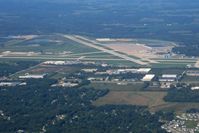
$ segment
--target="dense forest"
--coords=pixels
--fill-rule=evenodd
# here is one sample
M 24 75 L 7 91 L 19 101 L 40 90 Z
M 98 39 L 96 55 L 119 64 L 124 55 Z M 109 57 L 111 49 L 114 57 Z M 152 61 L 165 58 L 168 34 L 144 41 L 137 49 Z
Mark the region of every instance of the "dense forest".
M 51 34 L 55 33 L 74 34 L 87 35 L 93 37 L 103 37 L 140 38 L 164 40 L 173 41 L 188 48 L 199 44 L 198 34 L 199 28 L 199 24 L 198 20 L 199 14 L 199 1 L 197 0 L 176 0 L 172 1 L 164 0 L 152 0 L 148 1 L 144 0 L 125 0 L 127 1 L 119 0 L 115 1 L 111 0 L 103 0 L 97 1 L 87 0 L 81 1 L 83 0 L 39 0 L 30 1 L 22 0 L 7 0 L 5 1 L 0 1 L 0 30 L 1 28 L 0 35 L 3 36 L 25 34 Z M 183 54 L 187 54 L 192 56 L 199 55 L 194 52 L 199 50 L 191 48 L 189 52 L 180 49 L 180 47 L 176 49 Z
M 28 132 L 36 132 L 45 131 L 55 133 L 53 132 L 82 133 L 122 133 L 126 132 L 141 133 L 141 132 L 148 133 L 165 133 L 161 128 L 161 124 L 159 121 L 159 115 L 153 115 L 147 111 L 147 107 L 120 105 L 122 106 L 113 105 L 109 105 L 97 107 L 93 106 L 92 102 L 98 98 L 108 93 L 108 90 L 97 90 L 90 88 L 84 88 L 80 89 L 76 88 L 71 89 L 69 88 L 64 89 L 62 88 L 51 88 L 50 84 L 57 82 L 55 80 L 45 79 L 41 80 L 27 80 L 28 86 L 7 87 L 0 87 L 0 132 L 4 133 L 9 132 L 23 131 Z
M 39 63 L 40 62 L 34 61 L 1 61 L 0 64 L 0 77 L 3 76 L 9 76 L 9 74 L 12 74 L 18 71 L 23 70 L 30 67 L 35 65 Z
M 189 47 L 183 46 L 173 48 L 173 52 L 177 53 L 178 54 L 183 54 L 187 56 L 199 56 L 199 45 L 192 45 L 194 46 L 190 45 Z
M 179 89 L 175 88 L 171 88 L 168 92 L 167 96 L 163 99 L 166 101 L 171 102 L 199 102 L 199 90 L 191 90 L 190 87 L 186 87 L 184 88 Z

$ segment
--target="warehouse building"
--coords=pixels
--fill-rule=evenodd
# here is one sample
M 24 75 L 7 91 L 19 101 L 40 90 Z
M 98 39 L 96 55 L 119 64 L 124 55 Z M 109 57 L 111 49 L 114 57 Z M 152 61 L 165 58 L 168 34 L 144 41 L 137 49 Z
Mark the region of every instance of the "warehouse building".
M 148 81 L 146 82 L 152 81 L 155 77 L 155 75 L 153 74 L 146 74 L 142 79 L 142 81 Z
M 19 76 L 20 79 L 41 79 L 45 78 L 46 74 L 26 74 L 22 76 Z
M 177 81 L 178 77 L 176 74 L 163 74 L 159 79 L 160 82 L 172 82 Z

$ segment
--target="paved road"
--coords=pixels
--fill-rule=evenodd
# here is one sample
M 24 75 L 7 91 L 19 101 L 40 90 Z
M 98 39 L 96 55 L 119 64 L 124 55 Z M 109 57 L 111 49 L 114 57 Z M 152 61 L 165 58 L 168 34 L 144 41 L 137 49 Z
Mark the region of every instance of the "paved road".
M 96 57 L 92 58 L 85 58 L 87 57 L 83 58 L 80 59 L 80 57 L 74 58 L 59 57 L 52 57 L 54 58 L 48 57 L 42 57 L 38 56 L 32 57 L 28 57 L 14 56 L 8 56 L 10 57 L 6 56 L 2 56 L 4 57 L 0 57 L 0 59 L 26 59 L 41 60 L 79 60 L 77 59 L 81 60 L 90 61 L 90 60 L 95 61 L 100 61 L 98 60 L 103 61 L 126 61 L 123 59 L 116 59 L 112 58 L 114 59 L 110 58 L 94 58 Z
M 65 35 L 63 36 L 68 39 L 69 39 L 84 45 L 97 49 L 101 51 L 104 51 L 105 52 L 121 58 L 131 62 L 136 63 L 142 65 L 147 65 L 148 63 L 141 61 L 138 59 L 133 58 L 123 54 L 117 52 L 112 50 L 110 50 L 98 45 L 93 41 L 89 40 L 79 36 Z

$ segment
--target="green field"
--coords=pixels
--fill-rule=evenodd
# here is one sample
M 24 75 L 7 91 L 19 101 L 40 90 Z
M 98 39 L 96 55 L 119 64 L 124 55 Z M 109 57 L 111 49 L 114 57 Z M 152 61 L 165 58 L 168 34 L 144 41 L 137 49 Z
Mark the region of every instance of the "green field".
M 1 53 L 3 51 L 12 51 L 27 52 L 31 51 L 38 52 L 58 52 L 69 51 L 73 53 L 92 52 L 97 52 L 99 51 L 95 49 L 90 47 L 85 46 L 71 40 L 55 35 L 56 36 L 41 36 L 30 40 L 14 39 L 9 40 L 11 41 L 4 42 L 4 46 L 0 48 Z M 54 39 L 56 40 L 53 40 Z
M 119 85 L 115 83 L 92 83 L 88 86 L 91 87 L 93 87 L 97 89 L 108 89 L 114 91 L 136 91 L 143 90 L 145 85 L 144 84 L 143 82 L 137 83 L 132 82 L 132 83 L 125 85 Z

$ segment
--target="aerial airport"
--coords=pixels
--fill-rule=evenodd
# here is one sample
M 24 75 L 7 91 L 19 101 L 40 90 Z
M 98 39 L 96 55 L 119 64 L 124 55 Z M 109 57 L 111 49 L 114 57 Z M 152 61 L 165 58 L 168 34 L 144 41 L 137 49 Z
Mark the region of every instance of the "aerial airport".
M 51 1 L 49 0 L 35 1 L 28 3 L 22 0 L 9 0 L 6 2 L 0 2 L 0 115 L 0 133 L 121 133 L 199 133 L 199 41 L 198 37 L 199 15 L 199 2 L 193 0 L 188 4 L 186 4 L 188 0 L 177 1 L 154 0 L 150 3 L 143 1 L 141 3 L 137 0 L 128 0 L 127 4 L 119 0 L 114 3 L 112 0 L 104 1 L 92 1 L 86 0 L 79 3 L 79 0 L 73 1 Z M 10 8 L 8 5 L 12 5 L 12 12 Z

